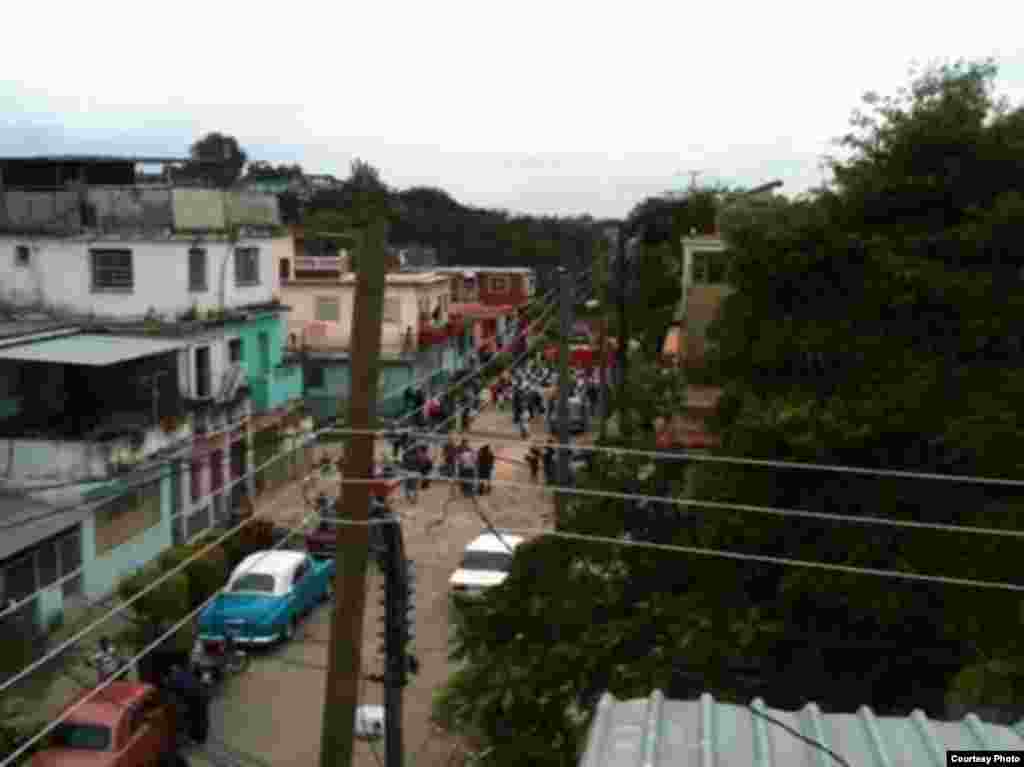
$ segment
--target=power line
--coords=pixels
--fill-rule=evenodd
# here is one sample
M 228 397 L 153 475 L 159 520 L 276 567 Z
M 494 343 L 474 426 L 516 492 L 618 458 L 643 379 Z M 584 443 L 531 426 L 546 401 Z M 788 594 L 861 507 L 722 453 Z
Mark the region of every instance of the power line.
M 5 758 L 0 763 L 0 767 L 7 767 L 34 745 L 74 714 L 77 710 L 95 697 L 142 659 L 153 651 L 201 612 L 208 605 L 221 595 L 222 587 L 134 656 L 125 661 L 115 673 L 104 680 Z M 11 679 L 0 685 L 0 691 L 5 690 L 16 681 L 24 677 L 29 670 L 33 670 L 63 650 L 73 641 L 77 641 L 81 632 L 48 656 L 24 669 Z M 125 606 L 141 596 L 160 582 L 211 548 L 240 530 L 247 523 L 243 523 L 195 556 L 191 557 L 159 580 L 127 602 Z M 261 554 L 261 558 L 283 546 L 288 539 L 303 528 L 294 528 L 280 541 Z
M 557 493 L 624 500 L 637 500 L 676 506 L 706 508 L 784 516 L 790 516 L 866 525 L 871 525 L 915 529 L 925 529 L 939 531 L 1024 539 L 1024 531 L 1006 528 L 987 528 L 876 517 L 811 511 L 696 499 L 685 499 L 645 494 L 560 486 L 548 484 L 546 488 Z M 493 480 L 493 484 L 525 488 L 537 488 L 535 484 L 508 480 Z M 434 473 L 424 477 L 430 479 L 461 481 Z M 340 480 L 342 484 L 376 481 L 353 478 Z
M 420 378 L 397 387 L 390 393 L 381 396 L 380 401 L 388 401 L 402 395 L 409 387 L 417 387 L 430 380 L 438 371 L 436 370 L 431 373 L 425 375 Z M 554 292 L 553 290 L 542 296 L 540 296 L 527 303 L 523 308 L 528 309 L 531 304 L 546 303 L 549 298 Z M 411 415 L 415 414 L 416 409 L 414 409 L 398 417 L 399 422 L 407 418 Z
M 630 455 L 655 459 L 681 461 L 690 461 L 759 466 L 773 468 L 834 472 L 893 478 L 917 479 L 1024 488 L 1024 480 L 964 475 L 957 475 L 828 464 L 805 463 L 707 454 L 694 452 L 647 450 L 606 446 L 588 446 L 573 448 L 579 452 L 605 453 L 615 455 Z M 547 444 L 542 441 L 524 440 L 512 437 L 486 437 L 490 441 L 504 444 L 543 448 Z M 327 430 L 336 431 L 344 427 L 334 427 Z M 408 431 L 414 437 L 418 432 Z
M 255 513 L 197 552 L 193 554 L 171 569 L 163 573 L 150 584 L 75 634 L 45 655 L 0 684 L 1 693 L 28 675 L 72 646 L 96 628 L 122 612 L 165 581 L 182 571 L 186 567 L 249 525 L 268 516 L 264 513 Z M 281 453 L 264 463 L 258 470 L 262 470 L 274 462 L 289 454 Z
M 596 535 L 554 530 L 549 528 L 528 528 L 500 527 L 502 532 L 516 535 L 538 537 L 549 536 L 571 540 L 644 548 L 702 556 L 725 558 L 742 561 L 751 561 L 777 565 L 809 568 L 863 575 L 870 575 L 916 581 L 1018 592 L 1024 592 L 1024 585 L 947 576 L 924 574 L 798 559 L 746 553 L 714 548 L 706 548 L 632 540 Z M 339 519 L 330 519 L 331 524 L 345 526 L 382 524 L 376 520 L 358 521 Z
M 80 566 L 51 583 L 34 591 L 20 600 L 13 601 L 7 606 L 0 609 L 0 619 L 16 611 L 38 597 L 41 593 L 82 575 L 85 570 L 84 566 Z M 252 475 L 259 472 L 277 458 L 288 456 L 309 445 L 309 440 L 300 445 L 275 457 L 262 466 L 248 471 L 241 476 L 229 482 L 216 493 L 225 494 L 233 487 L 246 480 Z M 90 504 L 86 503 L 41 514 L 34 517 L 5 525 L 0 525 L 0 531 L 18 527 L 56 516 L 60 514 L 74 512 Z M 117 498 L 137 488 L 160 483 L 164 477 L 160 476 L 133 486 L 126 491 L 112 496 Z M 170 522 L 192 515 L 182 510 L 170 516 Z M 319 473 L 319 469 L 315 469 L 300 480 L 303 483 Z M 125 543 L 147 534 L 149 529 L 139 532 L 128 539 Z M 171 471 L 172 475 L 190 474 L 191 470 Z M 278 437 L 275 442 L 285 442 L 289 437 Z M 314 435 L 322 432 L 314 432 Z
M 12 529 L 66 513 L 86 510 L 95 511 L 103 506 L 136 490 L 160 483 L 167 476 L 180 476 L 193 474 L 191 468 L 178 470 L 172 468 L 167 472 L 141 481 L 125 485 L 117 491 L 96 500 L 79 503 L 45 512 L 10 523 L 0 524 L 0 531 Z M 248 478 L 252 474 L 262 470 L 265 466 L 249 470 L 244 474 L 223 484 L 215 493 L 220 493 L 228 491 Z M 286 451 L 283 455 L 289 455 L 301 448 L 309 445 L 313 439 L 329 431 L 328 427 L 309 433 L 302 444 L 290 451 Z M 170 459 L 161 464 L 146 471 L 156 471 L 167 465 L 179 460 L 183 463 L 192 463 L 186 456 L 176 459 Z M 274 437 L 271 444 L 278 445 L 283 442 L 298 438 L 282 435 Z M 186 511 L 182 511 L 172 516 L 172 520 L 187 515 Z M 71 484 L 91 484 L 95 483 L 91 481 Z M 37 488 L 25 488 L 26 492 L 31 492 Z

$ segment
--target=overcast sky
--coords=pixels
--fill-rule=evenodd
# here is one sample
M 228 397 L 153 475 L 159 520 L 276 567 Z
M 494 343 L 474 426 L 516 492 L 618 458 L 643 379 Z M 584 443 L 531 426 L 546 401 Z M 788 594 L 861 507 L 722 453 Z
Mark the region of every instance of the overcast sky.
M 847 127 L 849 116 L 867 89 L 890 94 L 906 83 L 913 62 L 995 56 L 1001 65 L 1000 90 L 1017 103 L 1024 103 L 1024 50 L 1019 41 L 1024 5 L 983 0 L 958 7 L 917 0 L 866 0 L 855 5 L 791 0 L 771 2 L 548 2 L 332 3 L 297 0 L 285 3 L 180 0 L 167 6 L 103 0 L 92 3 L 19 3 L 4 7 L 4 43 L 0 53 L 0 153 L 7 155 L 78 152 L 182 155 L 201 133 L 216 130 L 236 135 L 252 159 L 301 163 L 307 171 L 345 175 L 354 156 L 368 160 L 391 186 L 439 185 L 462 203 L 528 213 L 619 217 L 646 196 L 689 184 L 689 170 L 704 171 L 699 180 L 751 186 L 779 177 L 790 195 L 821 183 L 820 157 Z

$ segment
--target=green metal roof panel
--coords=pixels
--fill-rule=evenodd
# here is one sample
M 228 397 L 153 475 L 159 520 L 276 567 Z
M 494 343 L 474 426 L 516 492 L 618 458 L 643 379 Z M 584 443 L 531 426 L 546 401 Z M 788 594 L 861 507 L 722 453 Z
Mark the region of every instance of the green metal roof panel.
M 169 352 L 185 347 L 184 341 L 96 334 L 78 334 L 31 343 L 27 343 L 0 349 L 0 359 L 58 364 L 104 366 L 135 359 Z
M 931 720 L 919 710 L 906 717 L 877 717 L 866 705 L 854 713 L 824 714 L 814 702 L 792 712 L 768 708 L 762 699 L 755 699 L 749 707 L 717 702 L 709 693 L 694 701 L 666 700 L 657 689 L 648 699 L 619 701 L 606 692 L 599 701 L 579 767 L 835 767 L 836 763 L 826 751 L 810 745 L 778 725 L 749 710 L 754 708 L 822 744 L 858 767 L 945 767 L 947 749 L 1024 749 L 1024 721 L 1012 727 L 985 723 L 972 713 L 958 721 Z

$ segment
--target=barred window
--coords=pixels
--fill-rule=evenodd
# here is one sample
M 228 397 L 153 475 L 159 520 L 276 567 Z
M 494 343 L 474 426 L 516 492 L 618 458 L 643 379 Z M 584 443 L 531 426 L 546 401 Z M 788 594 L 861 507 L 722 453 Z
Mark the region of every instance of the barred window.
M 241 247 L 235 249 L 235 280 L 237 286 L 253 286 L 260 284 L 259 273 L 259 249 L 254 247 Z
M 98 292 L 102 291 L 131 292 L 134 286 L 132 250 L 115 250 L 90 250 L 92 277 L 92 290 Z
M 208 290 L 207 275 L 207 250 L 200 248 L 193 248 L 189 250 L 189 290 L 193 292 L 203 292 Z

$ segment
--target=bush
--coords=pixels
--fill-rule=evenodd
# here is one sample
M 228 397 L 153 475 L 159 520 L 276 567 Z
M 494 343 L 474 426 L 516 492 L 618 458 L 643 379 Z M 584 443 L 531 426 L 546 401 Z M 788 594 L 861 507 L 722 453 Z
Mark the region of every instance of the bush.
M 225 584 L 230 572 L 227 553 L 220 547 L 216 546 L 186 566 L 182 572 L 186 576 L 188 584 L 189 609 L 193 610 L 210 598 Z M 165 572 L 170 570 L 201 551 L 209 544 L 209 539 L 201 539 L 191 543 L 171 548 L 162 554 L 158 560 L 160 566 Z
M 144 643 L 155 638 L 159 626 L 171 626 L 183 619 L 191 610 L 189 577 L 183 572 L 179 572 L 164 581 L 131 605 L 131 609 L 141 626 L 134 641 Z M 119 582 L 117 592 L 122 601 L 126 601 L 135 597 L 158 578 L 166 574 L 158 559 Z M 191 633 L 186 626 L 173 640 L 189 646 Z

